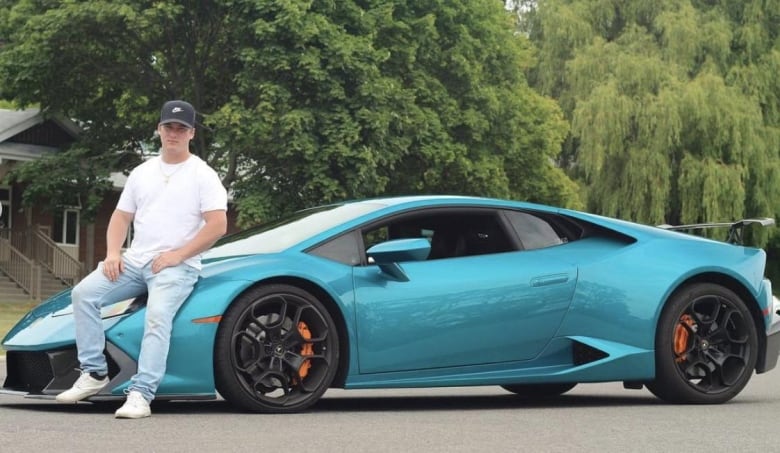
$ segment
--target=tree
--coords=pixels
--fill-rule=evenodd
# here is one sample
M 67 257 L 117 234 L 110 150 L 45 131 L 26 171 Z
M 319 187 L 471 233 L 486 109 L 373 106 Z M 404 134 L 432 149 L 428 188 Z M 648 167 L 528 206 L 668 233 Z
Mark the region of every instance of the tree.
M 780 4 L 776 1 L 706 1 L 668 0 L 653 2 L 638 0 L 538 0 L 523 28 L 539 49 L 539 64 L 531 71 L 532 86 L 558 100 L 571 126 L 571 136 L 566 140 L 561 162 L 586 187 L 588 208 L 599 213 L 649 223 L 689 223 L 737 219 L 747 216 L 776 216 L 780 211 L 780 188 L 777 184 L 780 85 L 775 76 L 780 62 L 777 43 L 780 30 Z M 766 233 L 759 233 L 758 243 L 766 243 Z
M 0 18 L 0 98 L 24 105 L 38 103 L 47 111 L 60 111 L 81 121 L 85 131 L 76 154 L 64 153 L 61 159 L 81 158 L 102 166 L 93 173 L 104 178 L 109 170 L 128 169 L 130 160 L 149 147 L 159 105 L 168 98 L 189 98 L 202 115 L 195 152 L 223 172 L 223 183 L 233 191 L 243 223 L 266 219 L 285 211 L 321 203 L 386 194 L 441 192 L 504 196 L 576 205 L 576 185 L 553 164 L 567 129 L 556 103 L 535 93 L 526 83 L 523 73 L 533 62 L 527 38 L 515 35 L 509 14 L 494 0 L 461 0 L 383 1 L 239 0 L 159 2 L 90 0 L 79 2 L 20 1 L 8 3 Z M 35 179 L 34 170 L 17 174 Z
M 6 3 L 0 14 L 0 41 L 5 43 L 0 50 L 0 98 L 11 100 L 19 106 L 39 105 L 45 113 L 60 112 L 78 121 L 85 132 L 71 150 L 20 166 L 11 177 L 29 183 L 25 196 L 28 203 L 49 201 L 52 206 L 58 199 L 51 194 L 76 191 L 82 193 L 88 220 L 105 192 L 109 172 L 129 169 L 137 164 L 153 143 L 154 127 L 162 101 L 173 98 L 188 98 L 203 112 L 209 112 L 224 102 L 232 84 L 230 75 L 236 56 L 221 49 L 240 34 L 234 25 L 243 20 L 240 9 L 231 8 L 230 2 L 192 2 L 164 3 L 99 1 L 57 2 L 24 0 Z M 199 128 L 193 151 L 213 164 L 224 156 L 214 150 L 209 128 Z M 223 166 L 224 180 L 227 186 L 236 174 L 230 166 Z M 52 174 L 48 169 L 61 170 Z
M 243 147 L 254 162 L 247 171 L 251 176 L 235 186 L 239 192 L 255 199 L 259 215 L 276 206 L 298 207 L 313 203 L 382 194 L 441 192 L 505 196 L 566 204 L 577 203 L 575 185 L 551 164 L 566 130 L 556 104 L 535 94 L 525 83 L 522 70 L 532 64 L 527 41 L 513 35 L 508 15 L 494 2 L 413 1 L 373 2 L 310 2 L 285 0 L 264 2 L 254 29 L 254 44 L 243 51 L 244 69 L 238 75 L 240 94 L 222 110 L 218 130 L 226 132 L 222 141 Z M 239 124 L 248 116 L 257 119 L 252 123 Z

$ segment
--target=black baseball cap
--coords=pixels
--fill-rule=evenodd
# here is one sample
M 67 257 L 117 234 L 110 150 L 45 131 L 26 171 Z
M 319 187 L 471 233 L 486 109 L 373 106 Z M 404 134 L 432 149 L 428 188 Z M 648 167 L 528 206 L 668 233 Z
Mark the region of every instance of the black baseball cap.
M 195 122 L 195 110 L 191 104 L 185 101 L 179 100 L 173 100 L 165 103 L 161 111 L 160 124 L 165 124 L 175 122 L 186 126 L 190 128 L 194 128 Z

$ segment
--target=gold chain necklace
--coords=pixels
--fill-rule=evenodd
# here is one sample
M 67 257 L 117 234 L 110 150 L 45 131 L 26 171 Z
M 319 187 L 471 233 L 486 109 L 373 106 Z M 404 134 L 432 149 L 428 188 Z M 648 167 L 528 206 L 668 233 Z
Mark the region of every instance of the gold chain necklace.
M 166 184 L 167 185 L 171 177 L 177 173 L 184 165 L 187 162 L 182 162 L 178 164 L 174 164 L 176 167 L 172 173 L 166 174 L 164 170 L 163 169 L 163 162 L 161 157 L 159 161 L 158 160 L 159 168 L 160 172 L 163 177 L 164 184 Z

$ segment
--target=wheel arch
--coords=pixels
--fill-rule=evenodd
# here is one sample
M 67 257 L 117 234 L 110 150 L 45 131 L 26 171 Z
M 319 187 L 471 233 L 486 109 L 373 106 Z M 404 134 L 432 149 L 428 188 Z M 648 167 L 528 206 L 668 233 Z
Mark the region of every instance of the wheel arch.
M 692 284 L 699 283 L 711 283 L 720 285 L 732 291 L 745 302 L 750 313 L 754 324 L 759 333 L 758 337 L 759 349 L 759 357 L 763 356 L 766 349 L 766 335 L 760 335 L 766 330 L 763 319 L 763 315 L 759 303 L 756 298 L 746 286 L 735 278 L 725 274 L 714 272 L 708 272 L 693 276 L 681 282 L 669 295 L 664 303 L 664 308 L 670 299 L 671 300 L 675 293 Z M 659 314 L 657 322 L 660 322 L 660 310 Z
M 337 370 L 330 387 L 343 388 L 348 373 L 350 356 L 349 351 L 349 341 L 346 324 L 343 314 L 330 294 L 317 284 L 309 280 L 297 277 L 285 276 L 279 276 L 258 281 L 244 289 L 241 293 L 237 294 L 231 303 L 225 308 L 225 313 L 234 302 L 240 299 L 242 295 L 255 288 L 272 284 L 284 284 L 297 287 L 310 293 L 320 301 L 328 311 L 331 317 L 338 327 L 339 343 L 339 361 Z

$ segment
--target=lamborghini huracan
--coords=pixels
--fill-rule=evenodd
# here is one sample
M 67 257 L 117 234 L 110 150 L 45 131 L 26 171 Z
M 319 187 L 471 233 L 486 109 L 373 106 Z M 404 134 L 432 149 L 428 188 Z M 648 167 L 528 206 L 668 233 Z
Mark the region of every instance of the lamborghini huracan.
M 166 374 L 157 392 L 156 400 L 214 399 L 220 396 L 240 409 L 261 412 L 296 412 L 312 407 L 328 388 L 352 389 L 497 385 L 523 398 L 557 397 L 580 383 L 622 381 L 628 389 L 646 388 L 663 400 L 675 403 L 723 403 L 738 395 L 753 375 L 774 369 L 780 349 L 780 307 L 765 276 L 766 252 L 741 245 L 742 230 L 752 224 L 772 224 L 772 219 L 755 219 L 721 224 L 648 226 L 555 207 L 514 201 L 458 196 L 410 196 L 355 201 L 317 207 L 224 238 L 203 256 L 203 269 L 196 287 L 175 318 Z M 67 290 L 31 310 L 5 337 L 7 376 L 0 393 L 52 399 L 79 377 L 70 294 Z M 89 401 L 121 399 L 135 370 L 144 325 L 145 295 L 103 309 L 110 383 Z M 685 230 L 725 226 L 724 241 L 707 239 Z

